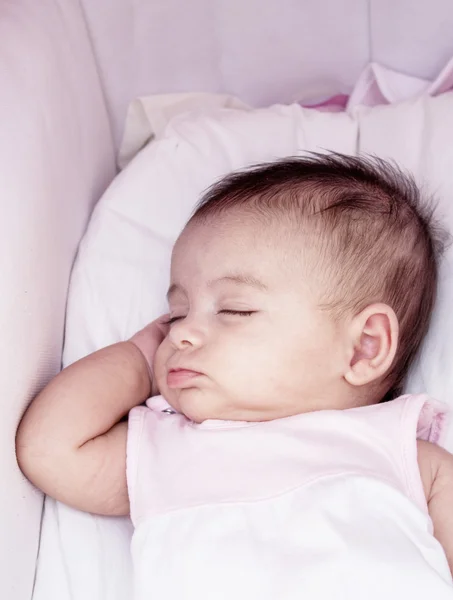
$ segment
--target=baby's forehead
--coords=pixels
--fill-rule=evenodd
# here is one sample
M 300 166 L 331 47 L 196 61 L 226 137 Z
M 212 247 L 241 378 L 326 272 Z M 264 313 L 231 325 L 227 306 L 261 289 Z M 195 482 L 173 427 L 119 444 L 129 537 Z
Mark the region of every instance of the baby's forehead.
M 263 251 L 268 250 L 276 254 L 294 254 L 303 247 L 303 242 L 300 229 L 282 222 L 277 219 L 273 222 L 262 219 L 255 215 L 249 215 L 243 212 L 233 211 L 232 213 L 204 222 L 190 222 L 181 233 L 176 242 L 173 249 L 173 255 L 175 259 L 188 254 L 201 254 L 200 258 L 208 255 L 210 251 L 219 251 L 233 255 L 246 252 L 251 257 L 255 256 L 259 260 Z
M 295 238 L 294 233 L 277 224 L 273 225 L 251 218 L 233 218 L 217 220 L 211 222 L 191 223 L 183 230 L 174 247 L 172 258 L 172 277 L 179 278 L 188 273 L 213 277 L 219 273 L 234 273 L 269 281 L 273 280 L 275 286 L 282 278 L 287 286 L 290 278 L 294 275 L 296 284 L 300 279 L 301 269 L 307 259 L 300 239 Z

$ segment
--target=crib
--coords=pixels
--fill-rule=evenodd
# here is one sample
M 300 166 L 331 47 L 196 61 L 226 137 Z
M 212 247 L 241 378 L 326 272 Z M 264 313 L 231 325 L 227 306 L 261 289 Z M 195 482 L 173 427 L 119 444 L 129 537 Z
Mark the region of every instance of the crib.
M 97 201 L 117 173 L 117 161 L 128 105 L 135 98 L 156 93 L 189 92 L 228 93 L 255 107 L 349 93 L 366 65 L 373 61 L 409 75 L 432 80 L 453 54 L 453 8 L 448 0 L 419 1 L 401 0 L 204 0 L 134 0 L 4 0 L 0 4 L 0 105 L 2 109 L 0 147 L 0 186 L 3 209 L 0 240 L 2 256 L 0 310 L 2 337 L 1 379 L 3 392 L 0 426 L 0 471 L 2 487 L 0 498 L 0 596 L 6 600 L 43 600 L 88 598 L 81 585 L 83 555 L 72 554 L 73 567 L 66 574 L 70 581 L 66 588 L 59 587 L 60 575 L 45 593 L 37 589 L 36 578 L 44 498 L 23 478 L 15 463 L 14 434 L 24 408 L 40 388 L 60 369 L 62 352 L 68 283 L 78 246 Z M 112 583 L 89 597 L 116 600 L 129 597 Z M 52 578 L 51 561 L 40 577 Z M 125 565 L 114 563 L 120 574 Z M 123 527 L 112 522 L 110 528 Z

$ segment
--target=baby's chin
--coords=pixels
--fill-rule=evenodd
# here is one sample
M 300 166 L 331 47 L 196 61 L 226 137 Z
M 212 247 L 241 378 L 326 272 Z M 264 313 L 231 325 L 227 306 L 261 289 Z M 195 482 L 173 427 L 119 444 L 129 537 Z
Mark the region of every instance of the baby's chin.
M 189 388 L 175 392 L 172 390 L 165 390 L 162 394 L 165 399 L 175 411 L 183 415 L 192 422 L 199 424 L 209 420 L 245 420 L 240 418 L 234 419 L 230 414 L 230 412 L 224 403 L 218 397 L 214 397 L 197 388 Z
M 164 398 L 175 411 L 182 414 L 190 420 L 196 423 L 201 423 L 206 420 L 216 418 L 213 414 L 216 412 L 212 410 L 207 410 L 207 403 L 198 398 L 199 394 L 199 390 L 192 388 L 177 391 L 173 390 L 163 390 L 161 393 Z
M 212 395 L 197 388 L 182 389 L 175 395 L 171 390 L 167 393 L 162 394 L 171 407 L 191 421 L 198 424 L 211 420 L 245 422 L 259 422 L 273 420 L 269 415 L 264 414 L 262 410 L 255 410 L 249 407 L 233 406 L 227 400 L 220 397 L 216 394 Z
M 225 416 L 226 411 L 217 406 L 214 406 L 210 403 L 196 397 L 197 393 L 191 393 L 191 390 L 184 390 L 184 391 L 177 400 L 166 398 L 170 405 L 178 412 L 182 414 L 191 421 L 197 424 L 212 420 L 231 420 Z

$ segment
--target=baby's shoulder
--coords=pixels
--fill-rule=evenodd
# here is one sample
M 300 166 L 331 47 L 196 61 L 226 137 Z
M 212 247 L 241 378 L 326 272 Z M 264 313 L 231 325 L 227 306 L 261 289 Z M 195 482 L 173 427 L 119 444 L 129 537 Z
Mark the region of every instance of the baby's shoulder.
M 453 488 L 453 455 L 443 448 L 430 442 L 423 440 L 417 440 L 417 455 L 420 474 L 426 499 L 428 504 L 433 496 L 444 491 L 447 486 Z

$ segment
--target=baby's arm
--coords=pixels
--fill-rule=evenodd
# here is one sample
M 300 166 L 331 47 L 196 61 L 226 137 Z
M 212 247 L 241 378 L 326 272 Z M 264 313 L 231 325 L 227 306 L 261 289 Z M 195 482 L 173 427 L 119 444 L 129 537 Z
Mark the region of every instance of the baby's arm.
M 453 455 L 440 447 L 431 443 L 418 440 L 418 462 L 427 501 L 429 513 L 433 523 L 435 537 L 441 544 L 446 554 L 450 569 L 453 575 Z
M 30 481 L 47 494 L 67 504 L 84 511 L 108 515 L 124 515 L 129 513 L 129 502 L 126 483 L 126 445 L 127 423 L 120 421 L 133 407 L 140 404 L 151 395 L 151 385 L 148 365 L 141 351 L 131 342 L 122 342 L 105 348 L 86 357 L 66 368 L 50 382 L 32 403 L 25 414 L 17 432 L 16 443 L 17 458 L 20 468 Z

